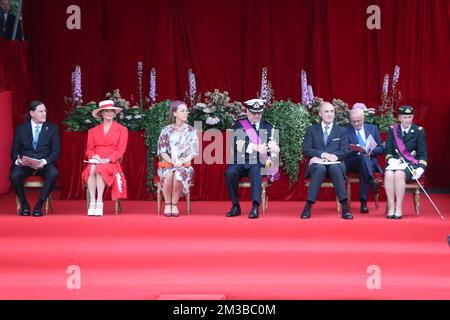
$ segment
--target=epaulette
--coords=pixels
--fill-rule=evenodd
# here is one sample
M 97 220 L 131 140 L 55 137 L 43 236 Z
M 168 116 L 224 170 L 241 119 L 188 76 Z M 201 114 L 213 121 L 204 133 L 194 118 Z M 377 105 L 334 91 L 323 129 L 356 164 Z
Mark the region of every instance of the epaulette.
M 420 126 L 419 125 L 418 130 L 423 130 L 423 127 Z
M 236 117 L 236 121 L 241 120 L 247 118 L 247 115 L 245 114 L 241 114 Z

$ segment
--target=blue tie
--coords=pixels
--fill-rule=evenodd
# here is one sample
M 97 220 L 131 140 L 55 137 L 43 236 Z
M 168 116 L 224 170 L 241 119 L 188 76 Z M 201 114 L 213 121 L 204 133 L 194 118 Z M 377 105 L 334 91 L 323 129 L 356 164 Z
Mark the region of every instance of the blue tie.
M 361 132 L 359 131 L 363 129 L 360 129 L 357 131 L 357 135 L 358 143 L 361 147 L 365 148 L 365 144 L 360 133 Z
M 34 136 L 33 141 L 33 148 L 36 150 L 38 143 L 40 130 L 40 126 L 38 124 L 35 128 Z
M 328 131 L 329 127 L 327 126 L 326 125 L 324 132 L 323 137 L 325 145 L 327 144 L 328 136 L 329 136 Z

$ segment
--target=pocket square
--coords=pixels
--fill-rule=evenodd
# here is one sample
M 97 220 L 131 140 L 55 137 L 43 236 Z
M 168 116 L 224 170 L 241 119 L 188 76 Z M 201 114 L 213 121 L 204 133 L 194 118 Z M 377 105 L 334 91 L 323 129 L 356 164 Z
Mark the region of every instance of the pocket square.
M 331 141 L 338 141 L 342 139 L 340 138 L 336 138 Z

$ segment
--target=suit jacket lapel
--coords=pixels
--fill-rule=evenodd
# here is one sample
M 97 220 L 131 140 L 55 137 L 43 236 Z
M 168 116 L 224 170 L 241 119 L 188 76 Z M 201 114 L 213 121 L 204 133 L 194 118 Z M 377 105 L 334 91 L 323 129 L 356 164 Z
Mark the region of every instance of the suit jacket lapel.
M 333 122 L 333 125 L 330 133 L 329 134 L 327 142 L 327 145 L 331 142 L 336 135 L 337 130 L 336 125 L 337 124 Z

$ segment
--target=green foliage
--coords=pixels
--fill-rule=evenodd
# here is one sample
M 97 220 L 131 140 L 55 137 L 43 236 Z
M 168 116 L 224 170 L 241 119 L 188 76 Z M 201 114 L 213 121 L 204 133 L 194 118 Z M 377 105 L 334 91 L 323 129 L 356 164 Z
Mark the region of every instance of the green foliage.
M 147 185 L 149 190 L 154 191 L 154 187 L 153 183 L 154 177 L 154 170 L 155 162 L 154 160 L 157 155 L 158 143 L 160 133 L 163 127 L 167 125 L 167 121 L 169 116 L 170 110 L 171 101 L 167 100 L 152 105 L 151 108 L 146 111 L 145 116 L 143 123 L 143 127 L 145 130 L 145 142 L 148 148 L 147 153 Z
M 374 122 L 378 127 L 380 132 L 387 132 L 391 126 L 397 122 L 397 121 L 392 112 L 392 110 L 387 110 L 384 114 L 380 115 L 376 115 L 372 118 L 374 118 Z
M 96 126 L 101 122 L 99 119 L 95 119 L 92 115 L 92 111 L 97 108 L 97 104 L 94 102 L 90 102 L 85 106 L 76 107 L 66 113 L 67 115 L 66 119 L 63 122 L 66 127 L 67 127 L 67 131 L 86 131 Z
M 275 101 L 270 108 L 264 111 L 263 118 L 275 126 L 274 127 L 279 130 L 280 160 L 281 166 L 288 175 L 289 176 L 291 185 L 298 180 L 299 172 L 299 165 L 303 158 L 303 153 L 302 155 L 304 137 L 307 127 L 310 126 L 310 115 L 304 106 L 288 101 Z

